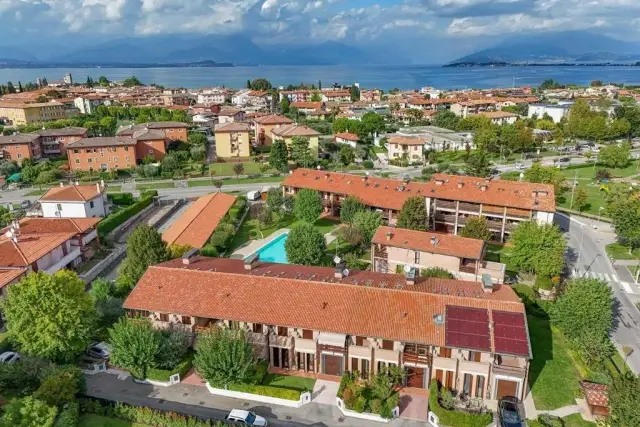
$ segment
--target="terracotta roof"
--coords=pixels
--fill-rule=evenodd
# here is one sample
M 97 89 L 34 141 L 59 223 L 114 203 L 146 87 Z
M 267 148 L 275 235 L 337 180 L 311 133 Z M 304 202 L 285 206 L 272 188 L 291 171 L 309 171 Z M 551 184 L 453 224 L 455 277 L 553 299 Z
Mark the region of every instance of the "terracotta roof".
M 352 272 L 346 279 L 335 279 L 333 268 L 268 263 L 260 264 L 251 271 L 245 270 L 243 260 L 215 258 L 198 258 L 189 265 L 183 265 L 180 259 L 150 267 L 124 303 L 125 308 L 217 319 L 242 321 L 382 338 L 441 346 L 445 346 L 445 325 L 435 325 L 433 319 L 436 314 L 445 315 L 448 306 L 466 307 L 509 312 L 524 313 L 524 305 L 518 301 L 506 301 L 477 297 L 425 292 L 404 284 L 404 277 L 400 275 L 359 271 Z M 439 282 L 452 283 L 456 280 L 427 279 L 436 289 Z M 483 294 L 480 283 L 474 283 L 479 295 Z M 394 288 L 397 282 L 402 289 Z
M 215 128 L 215 133 L 234 132 L 250 132 L 251 130 L 250 126 L 248 124 L 244 123 L 235 122 L 231 122 L 231 123 L 226 124 L 216 129 Z
M 224 193 L 218 192 L 205 196 L 201 197 L 174 222 L 162 235 L 163 240 L 169 244 L 184 245 L 188 245 L 194 248 L 201 248 L 206 245 L 209 238 L 213 233 L 221 220 L 227 213 L 234 203 L 237 197 Z
M 89 184 L 85 185 L 69 185 L 62 187 L 53 187 L 46 192 L 40 199 L 40 201 L 69 201 L 73 202 L 80 201 L 85 202 L 93 199 L 105 191 L 106 186 L 99 191 L 96 184 Z
M 506 111 L 490 111 L 486 112 L 482 112 L 477 115 L 488 117 L 491 118 L 509 118 L 513 117 L 517 118 L 518 116 L 517 114 L 508 112 Z
M 59 233 L 49 233 L 21 234 L 18 239 L 17 243 L 3 236 L 0 240 L 0 267 L 27 267 L 46 255 L 59 246 L 74 236 L 77 232 L 61 232 Z
M 70 232 L 79 233 L 83 233 L 94 227 L 100 222 L 102 218 L 47 218 L 30 217 L 19 220 L 21 234 L 65 233 Z M 1 231 L 4 233 L 10 227 L 7 227 Z
M 136 145 L 136 140 L 132 138 L 125 136 L 117 136 L 115 137 L 100 137 L 84 138 L 66 145 L 67 148 L 102 147 L 115 146 L 127 146 Z
M 229 109 L 224 109 L 219 112 L 218 115 L 221 116 L 234 116 L 242 112 L 243 112 L 243 110 L 237 109 L 233 109 L 227 108 Z
M 300 109 L 309 109 L 316 110 L 321 108 L 323 103 L 321 102 L 293 102 L 289 105 Z
M 88 131 L 88 129 L 81 127 L 64 127 L 66 128 L 52 129 L 45 129 L 36 132 L 41 136 L 80 136 L 85 135 Z
M 274 135 L 283 137 L 284 138 L 296 136 L 317 136 L 321 134 L 308 126 L 294 124 L 292 125 L 288 125 L 280 126 L 275 128 L 271 131 Z
M 22 276 L 26 274 L 27 270 L 26 268 L 0 268 L 0 289 L 10 284 Z
M 430 253 L 446 255 L 477 260 L 482 259 L 485 242 L 482 240 L 472 239 L 450 234 L 446 234 L 431 232 L 423 232 L 411 230 L 381 226 L 377 230 L 372 240 L 372 243 L 381 245 L 421 251 Z
M 608 396 L 608 386 L 603 384 L 599 384 L 586 381 L 581 381 L 581 385 L 585 395 L 586 400 L 588 404 L 593 406 L 608 407 L 609 403 Z
M 26 144 L 31 143 L 38 139 L 40 135 L 33 133 L 25 133 L 27 134 L 8 135 L 4 136 L 0 134 L 0 145 L 19 144 Z
M 265 112 L 255 111 L 251 112 L 247 112 L 245 115 L 245 118 L 252 118 L 268 116 L 269 114 Z
M 351 141 L 359 141 L 359 138 L 357 134 L 346 132 L 343 132 L 335 134 L 335 137 Z
M 248 96 L 253 97 L 262 97 L 269 94 L 268 93 L 267 91 L 250 91 L 248 94 Z
M 425 140 L 421 138 L 406 137 L 398 136 L 394 136 L 389 138 L 388 137 L 388 142 L 392 144 L 405 145 L 414 146 L 412 145 L 420 146 L 425 144 Z
M 142 126 L 146 126 L 150 129 L 157 129 L 180 128 L 187 128 L 188 126 L 186 123 L 174 121 L 167 121 L 163 122 L 151 122 L 141 125 Z
M 397 179 L 366 177 L 356 175 L 299 168 L 286 177 L 281 185 L 299 188 L 306 188 L 343 195 L 352 195 L 358 197 L 365 205 L 380 208 L 399 210 L 407 199 L 413 196 L 418 196 L 515 208 L 548 212 L 555 212 L 555 193 L 552 185 L 509 181 L 487 181 L 481 178 L 451 175 L 435 174 L 429 182 L 402 181 Z
M 287 117 L 279 115 L 266 115 L 268 116 L 257 117 L 254 119 L 255 123 L 266 125 L 275 124 L 292 124 L 294 120 L 292 120 Z

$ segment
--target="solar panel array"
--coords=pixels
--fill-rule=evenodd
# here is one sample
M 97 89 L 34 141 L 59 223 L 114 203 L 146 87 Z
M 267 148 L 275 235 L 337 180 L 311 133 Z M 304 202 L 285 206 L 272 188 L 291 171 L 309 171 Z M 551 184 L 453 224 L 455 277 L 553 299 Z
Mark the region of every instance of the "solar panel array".
M 494 326 L 494 341 L 496 353 L 508 354 L 528 357 L 530 353 L 529 350 L 529 344 L 524 314 L 520 313 L 497 311 L 493 310 L 492 314 Z
M 491 351 L 491 346 L 488 311 L 485 309 L 481 309 L 453 306 L 447 306 L 446 310 L 445 341 L 447 347 L 465 348 L 475 350 Z

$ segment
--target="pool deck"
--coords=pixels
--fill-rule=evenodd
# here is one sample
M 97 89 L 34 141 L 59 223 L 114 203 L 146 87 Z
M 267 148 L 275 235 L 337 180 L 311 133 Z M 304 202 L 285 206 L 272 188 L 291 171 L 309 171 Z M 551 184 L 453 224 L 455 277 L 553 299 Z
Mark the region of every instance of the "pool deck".
M 237 259 L 243 259 L 252 254 L 256 252 L 261 248 L 265 246 L 271 242 L 275 240 L 282 235 L 290 232 L 290 228 L 283 228 L 276 231 L 267 237 L 263 239 L 258 239 L 250 241 L 244 245 L 239 248 L 231 254 L 230 258 Z M 327 232 L 324 236 L 327 243 L 328 244 L 335 240 L 337 238 L 331 232 Z

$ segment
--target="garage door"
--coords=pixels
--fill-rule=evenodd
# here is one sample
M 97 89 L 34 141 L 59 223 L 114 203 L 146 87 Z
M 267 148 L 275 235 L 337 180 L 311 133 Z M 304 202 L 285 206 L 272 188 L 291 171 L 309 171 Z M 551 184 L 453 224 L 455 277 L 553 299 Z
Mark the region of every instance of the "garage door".
M 334 355 L 323 354 L 322 356 L 323 360 L 324 374 L 330 375 L 341 376 L 342 374 L 343 361 L 343 357 Z
M 517 397 L 517 393 L 518 383 L 513 381 L 503 380 L 498 379 L 497 388 L 497 394 L 496 399 L 498 400 L 504 397 L 510 396 Z
M 424 368 L 412 367 L 408 367 L 407 372 L 407 386 L 412 387 L 420 388 L 424 388 L 424 384 L 425 370 Z

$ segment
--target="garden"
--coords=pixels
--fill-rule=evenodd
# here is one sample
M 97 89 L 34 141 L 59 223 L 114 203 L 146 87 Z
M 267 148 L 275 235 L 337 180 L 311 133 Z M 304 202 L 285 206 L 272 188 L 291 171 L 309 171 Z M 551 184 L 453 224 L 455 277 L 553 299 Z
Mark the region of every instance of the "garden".
M 461 408 L 458 400 L 452 394 L 448 389 L 440 388 L 437 381 L 433 380 L 430 385 L 429 392 L 429 409 L 438 416 L 440 424 L 448 426 L 465 427 L 485 427 L 491 423 L 493 418 L 492 413 L 485 407 L 481 407 L 473 411 Z
M 134 199 L 131 193 L 115 193 L 106 195 L 113 205 L 111 213 L 100 221 L 97 226 L 98 233 L 102 239 L 127 220 L 140 212 L 153 203 L 153 198 L 157 196 L 157 191 L 153 190 L 143 191 L 138 201 Z
M 217 227 L 209 238 L 208 242 L 200 251 L 201 255 L 214 257 L 229 252 L 232 248 L 232 243 L 239 232 L 238 228 L 246 210 L 249 206 L 246 196 L 238 196 L 230 210 L 220 221 Z
M 399 394 L 396 388 L 401 385 L 404 377 L 404 371 L 397 367 L 391 367 L 387 370 L 376 373 L 366 380 L 359 378 L 358 372 L 345 372 L 342 377 L 337 394 L 337 397 L 343 400 L 345 408 L 360 413 L 367 413 L 379 415 L 381 418 L 388 419 L 393 418 L 393 410 L 399 405 Z

